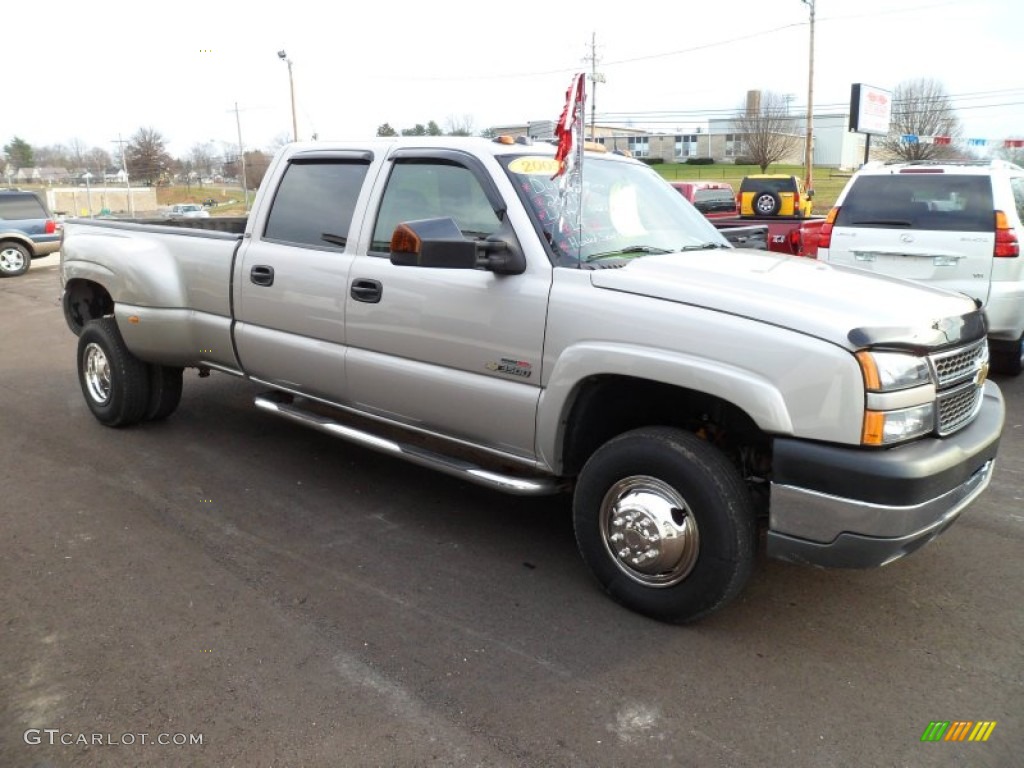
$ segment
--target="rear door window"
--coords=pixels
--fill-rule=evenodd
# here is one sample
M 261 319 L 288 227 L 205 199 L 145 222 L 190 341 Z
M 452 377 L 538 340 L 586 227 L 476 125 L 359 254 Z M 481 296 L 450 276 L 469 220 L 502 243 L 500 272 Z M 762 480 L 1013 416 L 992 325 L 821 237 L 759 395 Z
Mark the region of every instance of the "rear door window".
M 0 219 L 10 220 L 44 219 L 49 217 L 38 198 L 33 195 L 0 195 Z
M 298 161 L 290 163 L 277 189 L 264 233 L 264 240 L 328 249 L 344 249 L 359 193 L 368 168 L 368 162 L 322 160 Z
M 986 175 L 960 175 L 924 172 L 920 173 L 881 175 L 865 175 L 855 181 L 842 204 L 835 222 L 836 227 L 903 228 L 943 231 L 974 232 L 992 232 L 994 228 L 994 208 L 991 181 Z

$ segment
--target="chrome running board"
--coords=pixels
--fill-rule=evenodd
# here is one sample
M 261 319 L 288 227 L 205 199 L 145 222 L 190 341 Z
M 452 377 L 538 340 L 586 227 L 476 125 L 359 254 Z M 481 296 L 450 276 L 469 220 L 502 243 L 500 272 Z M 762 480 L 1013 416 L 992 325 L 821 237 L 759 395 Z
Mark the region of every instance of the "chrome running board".
M 552 495 L 565 489 L 565 484 L 559 478 L 540 476 L 520 476 L 496 472 L 468 461 L 435 452 L 414 444 L 381 437 L 372 433 L 343 424 L 324 415 L 306 410 L 292 403 L 279 402 L 270 395 L 257 395 L 254 401 L 257 408 L 368 448 L 484 486 L 517 495 Z

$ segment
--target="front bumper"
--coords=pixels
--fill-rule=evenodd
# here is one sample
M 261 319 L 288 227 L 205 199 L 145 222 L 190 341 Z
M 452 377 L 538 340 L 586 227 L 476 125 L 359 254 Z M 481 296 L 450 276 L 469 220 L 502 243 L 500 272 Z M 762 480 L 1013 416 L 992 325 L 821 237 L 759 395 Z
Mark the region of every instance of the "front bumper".
M 880 451 L 844 447 L 783 438 L 775 440 L 773 455 L 774 464 L 767 549 L 770 558 L 822 566 L 862 568 L 887 564 L 925 545 L 952 524 L 960 513 L 989 485 L 1005 416 L 1003 398 L 995 383 L 986 382 L 980 412 L 969 426 L 946 438 L 927 439 Z

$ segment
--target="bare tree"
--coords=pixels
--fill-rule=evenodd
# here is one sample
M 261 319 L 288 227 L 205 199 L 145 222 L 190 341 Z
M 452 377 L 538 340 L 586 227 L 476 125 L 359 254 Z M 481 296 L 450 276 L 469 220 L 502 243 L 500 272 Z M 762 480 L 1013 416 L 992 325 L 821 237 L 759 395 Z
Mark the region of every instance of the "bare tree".
M 102 178 L 103 174 L 111 167 L 113 163 L 111 154 L 103 148 L 95 147 L 87 151 L 85 156 L 85 160 L 90 170 L 94 172 Z
M 86 143 L 78 137 L 74 137 L 68 141 L 68 148 L 69 158 L 72 162 L 76 171 L 81 171 L 86 170 L 87 162 L 86 157 L 88 149 Z
M 1014 147 L 1003 147 L 996 151 L 997 156 L 1011 163 L 1024 167 L 1024 147 Z
M 475 127 L 472 115 L 464 114 L 460 116 L 449 115 L 446 121 L 446 134 L 452 136 L 473 136 Z
M 67 168 L 72 162 L 67 148 L 61 144 L 55 144 L 39 148 L 35 150 L 35 162 L 38 167 L 62 167 Z
M 272 155 L 277 153 L 282 148 L 292 141 L 288 132 L 277 133 L 268 146 L 268 149 Z
M 268 169 L 272 157 L 263 151 L 246 151 L 244 156 L 245 158 L 245 165 L 246 185 L 248 189 L 257 189 L 261 183 Z
M 191 171 L 199 175 L 200 186 L 202 186 L 202 179 L 212 175 L 213 155 L 213 151 L 209 143 L 195 143 L 190 150 L 188 158 Z
M 165 141 L 161 134 L 153 128 L 140 127 L 132 137 L 126 148 L 126 160 L 130 177 L 136 180 L 140 180 L 151 185 L 157 183 L 163 174 L 171 168 L 172 161 L 165 148 Z
M 893 93 L 890 133 L 880 143 L 881 153 L 890 158 L 908 161 L 950 159 L 960 155 L 959 141 L 962 133 L 961 125 L 943 85 L 934 79 L 920 78 L 899 83 Z M 933 143 L 936 136 L 949 138 L 949 143 Z M 917 140 L 902 138 L 916 136 Z M 925 137 L 930 140 L 922 141 L 920 137 Z
M 733 122 L 734 131 L 743 136 L 744 148 L 744 155 L 761 168 L 762 173 L 767 171 L 768 166 L 783 159 L 797 148 L 801 141 L 801 136 L 795 133 L 795 123 L 793 117 L 789 115 L 789 103 L 784 95 L 769 91 L 765 91 L 760 94 L 759 103 L 749 104 L 738 113 Z

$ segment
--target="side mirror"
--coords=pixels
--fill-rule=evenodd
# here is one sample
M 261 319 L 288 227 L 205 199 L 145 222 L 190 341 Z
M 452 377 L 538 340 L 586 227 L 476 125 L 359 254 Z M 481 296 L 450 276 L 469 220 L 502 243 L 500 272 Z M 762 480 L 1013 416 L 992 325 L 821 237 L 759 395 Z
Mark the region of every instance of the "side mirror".
M 814 190 L 815 189 L 812 188 L 808 189 L 806 195 L 808 199 L 813 199 L 814 195 Z
M 503 231 L 482 241 L 465 238 L 452 217 L 410 221 L 399 224 L 392 235 L 390 261 L 397 266 L 413 266 L 452 269 L 483 269 L 499 274 L 520 274 L 526 270 L 525 258 L 520 249 L 514 245 L 514 238 L 505 235 L 504 230 L 508 227 L 507 223 L 503 225 Z
M 471 269 L 477 267 L 477 252 L 476 243 L 465 238 L 454 220 L 449 217 L 443 218 L 418 220 L 401 223 L 394 230 L 391 241 L 391 263 L 400 266 L 414 266 L 455 269 Z

